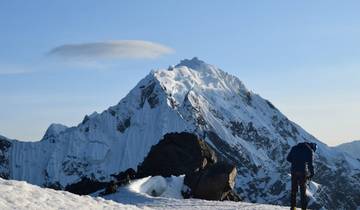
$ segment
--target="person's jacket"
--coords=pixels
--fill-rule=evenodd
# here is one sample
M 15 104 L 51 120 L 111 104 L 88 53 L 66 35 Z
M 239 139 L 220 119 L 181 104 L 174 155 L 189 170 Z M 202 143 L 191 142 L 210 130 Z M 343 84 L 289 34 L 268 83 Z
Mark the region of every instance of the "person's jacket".
M 298 172 L 307 173 L 306 166 L 306 164 L 310 173 L 310 176 L 314 175 L 313 158 L 313 151 L 310 146 L 306 143 L 300 143 L 294 146 L 293 146 L 290 152 L 287 157 L 287 161 L 288 161 L 292 164 L 291 168 L 291 172 L 293 173 Z

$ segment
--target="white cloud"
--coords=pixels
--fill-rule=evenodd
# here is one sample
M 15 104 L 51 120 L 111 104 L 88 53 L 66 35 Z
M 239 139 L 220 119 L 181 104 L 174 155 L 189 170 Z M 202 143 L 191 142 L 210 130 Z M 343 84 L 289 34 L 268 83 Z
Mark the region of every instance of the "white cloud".
M 68 59 L 84 59 L 88 60 L 99 59 L 154 59 L 174 52 L 174 50 L 166 46 L 156 43 L 147 41 L 139 40 L 117 40 L 115 41 L 110 41 L 89 43 L 75 44 L 67 44 L 56 47 L 52 49 L 49 53 L 49 55 L 63 58 Z

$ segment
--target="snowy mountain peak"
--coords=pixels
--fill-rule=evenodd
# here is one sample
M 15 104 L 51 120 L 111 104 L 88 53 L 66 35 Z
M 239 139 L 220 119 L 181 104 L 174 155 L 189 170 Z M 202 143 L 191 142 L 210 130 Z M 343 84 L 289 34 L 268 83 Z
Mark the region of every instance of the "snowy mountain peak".
M 198 70 L 209 65 L 210 64 L 208 64 L 201 60 L 196 57 L 191 58 L 193 59 L 186 59 L 179 61 L 181 62 L 174 67 L 178 67 L 185 66 L 187 67 L 195 70 Z
M 173 97 L 179 103 L 181 103 L 189 93 L 204 97 L 209 100 L 208 96 L 213 99 L 217 97 L 226 98 L 228 99 L 239 96 L 247 97 L 251 94 L 244 85 L 238 78 L 223 71 L 217 67 L 206 63 L 195 57 L 194 58 L 182 60 L 182 61 L 169 71 L 170 70 L 158 70 L 153 72 L 154 76 L 159 82 L 161 86 L 165 91 L 167 95 Z
M 317 142 L 319 146 L 315 160 L 317 172 L 314 178 L 315 182 L 309 190 L 311 197 L 311 208 L 316 209 L 320 206 L 328 208 L 332 206 L 338 209 L 351 209 L 360 204 L 360 199 L 344 199 L 348 198 L 357 198 L 360 193 L 360 161 L 357 160 L 323 144 L 285 116 L 268 101 L 258 95 L 248 91 L 238 78 L 198 59 L 184 59 L 177 65 L 168 69 L 154 70 L 137 84 L 120 102 L 101 113 L 88 116 L 77 126 L 70 128 L 60 125 L 51 125 L 44 137 L 44 141 L 36 142 L 0 141 L 0 177 L 23 180 L 39 185 L 56 187 L 61 189 L 80 181 L 83 176 L 100 181 L 110 181 L 110 175 L 131 168 L 136 169 L 148 154 L 152 146 L 156 145 L 165 134 L 175 132 L 190 132 L 202 137 L 221 157 L 236 164 L 239 177 L 236 181 L 236 189 L 246 201 L 278 204 L 287 202 L 290 184 L 289 165 L 286 161 L 286 156 L 292 146 L 303 141 Z M 338 183 L 340 183 L 344 191 L 338 192 Z

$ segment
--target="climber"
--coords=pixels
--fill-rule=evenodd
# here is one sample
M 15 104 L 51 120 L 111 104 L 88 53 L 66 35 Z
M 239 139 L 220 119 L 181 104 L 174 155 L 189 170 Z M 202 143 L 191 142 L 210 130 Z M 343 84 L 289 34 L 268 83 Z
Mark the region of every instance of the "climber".
M 287 157 L 287 161 L 288 161 L 292 164 L 291 167 L 291 210 L 296 210 L 296 195 L 299 187 L 300 187 L 301 201 L 301 208 L 304 210 L 307 208 L 306 187 L 306 182 L 311 179 L 314 175 L 313 158 L 313 152 L 315 152 L 318 146 L 314 143 L 304 142 L 296 145 L 292 147 L 290 152 Z

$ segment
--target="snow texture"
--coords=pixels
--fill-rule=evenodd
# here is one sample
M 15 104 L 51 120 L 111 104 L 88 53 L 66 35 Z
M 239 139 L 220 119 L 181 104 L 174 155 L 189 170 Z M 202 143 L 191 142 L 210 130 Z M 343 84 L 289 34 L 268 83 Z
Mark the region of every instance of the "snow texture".
M 134 210 L 141 209 L 133 205 L 126 205 L 104 199 L 99 197 L 95 198 L 88 196 L 79 196 L 68 192 L 49 189 L 31 185 L 23 181 L 11 181 L 0 179 L 0 209 L 5 210 L 35 210 L 70 209 L 78 209 L 83 210 L 94 209 L 115 209 Z M 140 208 L 143 209 L 151 209 L 149 208 Z
M 60 124 L 59 124 L 54 123 L 50 125 L 45 133 L 44 137 L 42 138 L 45 139 L 50 138 L 54 137 L 53 138 L 60 134 L 61 132 L 65 131 L 68 127 L 64 125 Z
M 156 176 L 152 177 L 148 177 L 134 181 L 129 187 L 129 191 L 130 190 L 137 193 L 141 193 L 156 197 L 162 197 L 175 198 L 182 199 L 181 191 L 183 187 L 183 184 L 184 176 L 180 176 L 178 177 L 174 176 L 167 178 L 165 178 L 161 176 Z
M 132 184 L 137 186 L 131 186 L 122 191 L 125 194 L 118 194 L 112 197 L 115 200 L 119 201 L 123 200 L 128 203 L 130 200 L 132 204 L 124 204 L 110 200 L 106 200 L 100 197 L 80 196 L 64 191 L 56 191 L 51 189 L 43 188 L 29 184 L 23 181 L 11 181 L 0 179 L 0 209 L 5 210 L 44 210 L 67 209 L 92 210 L 98 210 L 103 209 L 110 210 L 114 209 L 133 210 L 142 209 L 146 210 L 155 209 L 161 210 L 170 209 L 177 209 L 182 210 L 193 209 L 216 210 L 244 209 L 247 210 L 272 210 L 289 209 L 277 206 L 253 204 L 246 203 L 206 201 L 193 199 L 183 200 L 171 198 L 155 198 L 144 194 L 138 193 L 141 191 L 135 191 L 129 189 L 136 189 L 149 182 L 149 181 L 155 184 L 154 186 L 160 186 L 161 179 L 153 177 L 154 178 L 145 178 L 145 180 L 138 180 L 144 183 L 139 185 L 138 181 Z
M 261 209 L 289 209 L 284 207 L 278 206 L 244 203 L 246 202 L 212 201 L 208 201 L 197 199 L 182 199 L 181 192 L 184 186 L 183 183 L 184 176 L 180 176 L 178 177 L 174 176 L 166 178 L 159 176 L 148 177 L 133 181 L 130 185 L 120 188 L 118 192 L 113 194 L 107 195 L 104 198 L 112 200 L 129 205 L 135 205 L 139 207 L 150 207 L 156 209 L 228 209 L 250 209 L 254 210 Z

